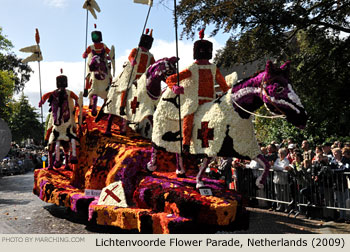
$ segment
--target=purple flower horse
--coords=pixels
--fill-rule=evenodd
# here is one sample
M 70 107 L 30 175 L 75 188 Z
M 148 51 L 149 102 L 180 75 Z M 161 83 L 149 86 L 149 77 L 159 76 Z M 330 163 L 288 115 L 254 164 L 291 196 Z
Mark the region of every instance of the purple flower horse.
M 170 58 L 164 58 L 157 61 L 148 67 L 145 73 L 136 81 L 132 83 L 128 92 L 126 105 L 125 116 L 120 115 L 119 107 L 121 96 L 121 92 L 116 92 L 112 94 L 108 94 L 109 99 L 105 103 L 100 111 L 110 114 L 106 131 L 106 135 L 110 135 L 111 127 L 114 115 L 124 118 L 121 133 L 125 135 L 126 129 L 126 121 L 130 122 L 136 131 L 145 137 L 151 138 L 153 122 L 153 115 L 159 101 L 161 94 L 161 82 L 166 80 L 165 79 L 169 76 L 175 73 L 177 59 L 175 56 Z M 99 115 L 97 120 L 99 119 L 100 115 Z
M 196 178 L 197 182 L 197 188 L 204 186 L 202 179 L 202 175 L 208 164 L 211 157 L 221 156 L 222 157 L 234 157 L 251 160 L 256 160 L 264 169 L 263 173 L 256 182 L 257 186 L 262 187 L 266 179 L 270 166 L 261 153 L 256 140 L 252 120 L 251 113 L 264 105 L 273 113 L 284 116 L 287 121 L 300 128 L 304 128 L 307 120 L 307 116 L 304 108 L 289 81 L 289 71 L 290 61 L 279 67 L 275 67 L 270 60 L 268 61 L 264 70 L 252 77 L 239 82 L 236 84 L 226 93 L 212 102 L 201 105 L 198 109 L 194 116 L 194 123 L 190 148 L 190 153 L 197 155 L 206 156 L 201 166 Z M 180 132 L 177 112 L 179 105 L 175 100 L 176 95 L 168 88 L 163 94 L 161 98 L 154 116 L 154 123 L 152 137 L 152 141 L 155 146 L 151 160 L 147 166 L 148 170 L 153 171 L 156 169 L 156 147 L 165 148 L 167 151 L 180 154 Z M 179 176 L 184 176 L 185 170 L 183 166 L 182 157 L 178 157 L 178 167 L 181 168 L 176 171 Z

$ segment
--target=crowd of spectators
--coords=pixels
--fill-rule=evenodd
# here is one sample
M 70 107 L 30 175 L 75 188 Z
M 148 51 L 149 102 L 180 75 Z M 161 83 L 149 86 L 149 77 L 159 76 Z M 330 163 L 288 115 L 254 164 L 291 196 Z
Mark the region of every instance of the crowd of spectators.
M 324 206 L 323 216 L 331 218 L 337 216 L 337 221 L 342 222 L 347 220 L 347 211 L 340 209 L 349 208 L 350 198 L 350 142 L 343 143 L 336 141 L 333 143 L 325 142 L 321 145 L 317 145 L 312 148 L 308 140 L 303 140 L 300 146 L 291 139 L 287 139 L 280 144 L 273 142 L 267 146 L 267 152 L 265 155 L 269 161 L 274 172 L 273 182 L 274 186 L 274 191 L 277 202 L 281 201 L 286 202 L 292 199 L 295 204 L 295 199 L 300 199 L 300 195 L 306 199 L 308 205 Z M 289 205 L 277 203 L 274 211 L 290 211 Z M 309 211 L 312 208 L 307 208 L 306 214 L 311 215 Z M 261 146 L 262 151 L 265 152 L 265 147 Z M 338 209 L 337 214 L 334 209 Z M 350 211 L 348 209 L 348 216 Z
M 11 148 L 9 152 L 0 162 L 0 177 L 3 176 L 21 174 L 40 168 L 43 166 L 42 160 L 42 156 L 46 154 L 45 150 L 41 147 L 34 145 L 29 145 L 21 147 L 17 143 L 12 143 Z
M 325 142 L 321 145 L 311 146 L 308 140 L 302 141 L 300 145 L 291 139 L 286 139 L 282 143 L 272 142 L 267 145 L 260 144 L 261 151 L 270 164 L 272 172 L 270 177 L 271 187 L 274 203 L 271 208 L 273 211 L 289 212 L 293 210 L 293 206 L 298 211 L 303 211 L 298 205 L 298 200 L 303 199 L 307 205 L 311 205 L 323 208 L 323 217 L 335 218 L 338 222 L 349 221 L 350 210 L 340 210 L 350 208 L 350 142 L 341 143 L 340 141 L 330 142 Z M 247 183 L 246 178 L 240 177 L 245 180 L 241 189 L 246 190 L 247 184 L 254 188 L 253 178 L 257 178 L 261 174 L 262 170 L 257 162 L 244 160 L 228 159 L 233 161 L 231 167 L 234 171 L 237 167 L 252 168 L 252 179 Z M 220 178 L 227 178 L 227 172 L 224 163 L 227 164 L 227 159 L 219 159 L 217 158 L 209 165 L 212 170 L 210 176 Z M 305 208 L 306 216 L 311 215 L 309 206 Z M 237 176 L 233 173 L 228 175 L 235 180 Z M 217 172 L 212 171 L 217 167 Z

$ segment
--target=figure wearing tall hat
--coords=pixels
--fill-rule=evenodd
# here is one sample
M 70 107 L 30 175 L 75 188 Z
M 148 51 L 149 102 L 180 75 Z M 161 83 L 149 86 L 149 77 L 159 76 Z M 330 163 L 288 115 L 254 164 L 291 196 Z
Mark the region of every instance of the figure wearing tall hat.
M 48 169 L 53 169 L 53 167 L 59 168 L 62 164 L 60 157 L 60 147 L 63 147 L 65 155 L 65 169 L 70 169 L 69 162 L 73 164 L 77 163 L 76 146 L 76 134 L 75 111 L 75 107 L 78 106 L 78 96 L 73 92 L 67 89 L 68 83 L 67 76 L 63 75 L 56 76 L 56 83 L 57 89 L 51 92 L 49 92 L 43 95 L 39 103 L 39 108 L 48 100 L 50 107 L 50 113 L 47 130 L 45 135 L 45 139 L 48 143 L 49 151 L 49 164 Z M 52 157 L 55 151 L 55 161 Z M 69 157 L 69 151 L 70 153 L 70 160 Z
M 146 33 L 141 36 L 138 48 L 133 48 L 129 56 L 123 71 L 118 78 L 114 80 L 108 93 L 107 104 L 104 109 L 104 113 L 123 116 L 126 115 L 125 111 L 127 96 L 127 90 L 136 82 L 151 64 L 156 63 L 153 54 L 149 50 L 151 49 L 153 42 L 152 30 L 146 29 Z
M 216 94 L 214 84 L 218 83 L 222 91 L 225 92 L 229 89 L 225 79 L 216 65 L 209 62 L 212 57 L 213 44 L 210 41 L 204 40 L 204 29 L 199 32 L 200 39 L 194 43 L 193 52 L 194 63 L 179 73 L 179 77 L 180 85 L 178 86 L 177 77 L 177 73 L 167 78 L 166 82 L 168 86 L 174 94 L 181 95 L 181 102 L 180 106 L 181 110 L 181 115 L 183 122 L 183 143 L 182 141 L 184 153 L 188 153 L 192 134 L 194 114 L 198 107 L 198 106 L 211 101 L 216 98 Z M 176 118 L 178 111 L 173 111 L 168 114 L 175 113 L 173 118 Z
M 86 51 L 83 54 L 83 58 L 88 58 L 87 63 L 87 73 L 85 83 L 84 96 L 87 97 L 88 96 L 90 100 L 90 105 L 89 107 L 93 116 L 96 116 L 97 112 L 96 108 L 97 106 L 97 98 L 100 97 L 103 99 L 107 98 L 108 89 L 112 81 L 111 68 L 111 59 L 114 59 L 114 49 L 110 50 L 102 41 L 102 35 L 101 31 L 94 30 L 91 34 L 93 44 L 87 47 Z

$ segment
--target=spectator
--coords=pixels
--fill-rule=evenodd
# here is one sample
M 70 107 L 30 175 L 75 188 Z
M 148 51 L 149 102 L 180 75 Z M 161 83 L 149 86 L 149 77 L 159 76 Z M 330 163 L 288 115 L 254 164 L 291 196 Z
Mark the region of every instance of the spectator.
M 292 168 L 298 172 L 300 172 L 303 168 L 303 164 L 302 155 L 299 151 L 295 151 L 294 153 L 293 151 L 293 160 L 290 165 Z
M 268 153 L 266 157 L 270 164 L 272 166 L 278 157 L 277 151 L 277 147 L 273 144 L 269 144 L 267 147 L 267 149 Z
M 263 146 L 260 148 L 262 153 L 264 156 L 265 158 L 267 156 L 268 152 L 268 151 L 267 147 Z
M 349 164 L 350 167 L 350 147 L 344 147 L 342 150 L 342 159 L 341 161 L 343 165 Z
M 331 149 L 331 145 L 332 146 L 330 142 L 324 142 L 322 146 L 322 148 L 324 155 L 328 157 L 328 161 L 329 163 L 332 158 L 333 156 Z
M 290 164 L 286 156 L 287 156 L 287 150 L 286 148 L 282 148 L 278 150 L 278 157 L 271 168 L 275 171 L 273 180 L 276 197 L 278 201 L 287 201 L 288 195 L 288 174 L 282 171 L 288 171 L 290 168 L 289 164 Z M 277 205 L 276 211 L 288 211 L 285 208 L 284 204 L 278 202 Z
M 287 157 L 290 163 L 292 163 L 294 159 L 293 157 L 294 155 L 294 151 L 296 147 L 295 144 L 291 143 L 288 145 L 288 153 Z
M 289 183 L 292 201 L 292 203 L 288 205 L 293 208 L 291 210 L 289 213 L 296 212 L 296 215 L 298 215 L 300 211 L 300 209 L 298 210 L 299 197 L 296 195 L 299 194 L 301 188 L 305 187 L 303 178 L 302 173 L 303 173 L 302 166 L 302 157 L 301 153 L 296 151 L 295 153 L 294 150 L 291 154 L 293 160 L 290 164 L 291 169 L 289 171 L 289 175 L 290 175 L 289 179 Z
M 350 171 L 349 166 L 350 165 L 344 165 L 342 161 L 344 160 L 342 155 L 342 151 L 340 148 L 336 148 L 332 150 L 334 158 L 331 161 L 331 167 L 333 170 L 335 174 L 334 175 L 334 187 L 336 199 L 336 203 L 337 207 L 341 208 L 345 208 L 345 203 L 347 196 L 347 183 L 346 176 L 344 176 L 343 172 L 346 171 Z M 339 218 L 336 220 L 339 222 L 345 222 L 346 212 L 345 210 L 340 210 L 339 213 Z
M 342 165 L 342 152 L 340 148 L 334 148 L 333 150 L 332 148 L 333 157 L 330 162 L 331 168 L 334 169 L 339 169 Z
M 340 141 L 335 141 L 334 144 L 335 148 L 340 148 L 341 150 L 342 146 L 342 142 Z
M 326 165 L 328 164 L 328 160 L 327 156 L 324 155 L 322 148 L 322 146 L 316 146 L 315 151 L 316 154 L 315 155 L 312 160 L 312 165 Z
M 310 149 L 310 145 L 308 141 L 306 140 L 304 140 L 301 147 L 303 151 L 303 160 L 312 160 L 312 159 L 314 156 L 314 152 Z

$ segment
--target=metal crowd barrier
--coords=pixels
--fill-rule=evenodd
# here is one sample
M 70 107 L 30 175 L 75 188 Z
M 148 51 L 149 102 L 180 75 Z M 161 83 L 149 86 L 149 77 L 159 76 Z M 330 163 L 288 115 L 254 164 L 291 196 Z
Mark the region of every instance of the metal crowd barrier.
M 295 212 L 296 216 L 300 213 L 315 217 L 334 219 L 338 218 L 350 220 L 350 172 L 346 172 L 333 170 L 328 166 L 318 167 L 314 167 L 302 172 L 296 172 L 295 170 L 285 171 L 277 171 L 270 169 L 266 184 L 263 189 L 258 189 L 255 184 L 256 178 L 262 174 L 263 169 L 252 169 L 239 167 L 235 169 L 235 189 L 239 192 L 251 199 L 251 203 L 258 207 L 267 208 L 277 205 L 286 212 L 291 213 Z M 273 180 L 276 175 L 282 176 L 285 178 L 280 180 L 280 184 L 275 184 Z

